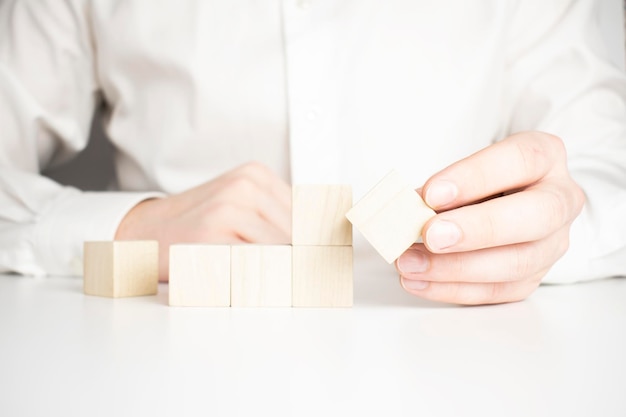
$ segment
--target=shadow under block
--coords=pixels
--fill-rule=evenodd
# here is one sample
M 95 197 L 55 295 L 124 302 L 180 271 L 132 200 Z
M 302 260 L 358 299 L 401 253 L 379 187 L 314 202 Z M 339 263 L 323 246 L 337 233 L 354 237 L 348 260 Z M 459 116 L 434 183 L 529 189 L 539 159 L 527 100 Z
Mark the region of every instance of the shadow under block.
M 347 185 L 294 185 L 292 193 L 292 242 L 294 246 L 303 245 L 332 246 L 345 246 L 352 245 L 352 226 L 345 215 L 352 206 L 352 188 Z
M 388 263 L 391 263 L 420 238 L 423 226 L 431 218 L 437 214 L 426 205 L 417 192 L 407 185 L 396 171 L 392 171 L 386 176 L 349 211 L 346 216 Z
M 353 303 L 353 246 L 293 246 L 293 307 L 351 307 Z
M 170 246 L 169 293 L 169 306 L 230 307 L 230 286 L 231 250 L 229 245 L 189 244 L 176 244 Z
M 239 245 L 231 247 L 231 307 L 290 307 L 292 303 L 292 247 L 288 245 Z
M 84 294 L 108 297 L 127 297 L 157 294 L 158 286 L 158 241 L 101 241 L 101 242 L 84 242 Z

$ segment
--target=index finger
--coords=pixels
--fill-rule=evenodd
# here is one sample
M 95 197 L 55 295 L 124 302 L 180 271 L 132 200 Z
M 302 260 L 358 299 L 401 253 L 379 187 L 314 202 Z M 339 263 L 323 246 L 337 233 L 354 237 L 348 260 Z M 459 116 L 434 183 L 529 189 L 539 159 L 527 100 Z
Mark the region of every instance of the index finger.
M 479 201 L 498 194 L 526 187 L 543 179 L 555 168 L 555 162 L 561 162 L 557 167 L 565 166 L 565 151 L 562 141 L 557 137 L 541 132 L 525 132 L 513 135 L 470 156 L 453 164 L 436 174 L 427 181 L 422 190 L 424 199 L 429 206 L 438 211 L 448 210 Z

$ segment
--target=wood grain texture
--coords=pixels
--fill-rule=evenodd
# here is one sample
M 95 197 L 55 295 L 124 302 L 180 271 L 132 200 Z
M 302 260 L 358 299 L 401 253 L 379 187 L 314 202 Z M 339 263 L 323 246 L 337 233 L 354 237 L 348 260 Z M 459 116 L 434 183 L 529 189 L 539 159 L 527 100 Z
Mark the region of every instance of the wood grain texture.
M 83 262 L 84 270 L 83 277 L 84 293 L 90 295 L 95 295 L 109 297 L 114 297 L 114 246 L 113 242 L 84 242 Z
M 420 238 L 423 225 L 436 214 L 431 208 L 426 205 L 417 192 L 410 187 L 395 170 L 386 176 L 355 205 L 346 215 L 349 220 L 363 235 L 388 263 L 392 263 L 396 259 L 407 249 Z
M 237 245 L 231 247 L 231 307 L 289 307 L 292 303 L 292 247 L 287 245 Z
M 101 242 L 84 242 L 84 290 L 85 294 L 109 297 L 130 297 L 156 294 L 158 289 L 158 241 L 103 241 Z
M 292 203 L 292 241 L 293 245 L 345 246 L 352 245 L 352 226 L 345 216 L 352 205 L 352 188 L 347 185 L 294 185 Z
M 293 246 L 293 307 L 351 307 L 353 303 L 353 246 Z
M 176 244 L 170 246 L 169 287 L 169 306 L 230 307 L 231 253 L 230 245 L 191 244 Z

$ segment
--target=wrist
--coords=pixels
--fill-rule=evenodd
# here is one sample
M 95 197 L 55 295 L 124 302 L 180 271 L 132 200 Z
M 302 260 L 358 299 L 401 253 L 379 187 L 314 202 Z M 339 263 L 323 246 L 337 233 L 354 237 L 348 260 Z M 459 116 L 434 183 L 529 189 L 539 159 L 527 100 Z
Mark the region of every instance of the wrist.
M 115 234 L 115 240 L 127 240 L 150 239 L 156 238 L 154 231 L 150 224 L 154 224 L 153 220 L 160 205 L 162 199 L 158 198 L 151 198 L 140 202 L 130 209 L 119 224 Z

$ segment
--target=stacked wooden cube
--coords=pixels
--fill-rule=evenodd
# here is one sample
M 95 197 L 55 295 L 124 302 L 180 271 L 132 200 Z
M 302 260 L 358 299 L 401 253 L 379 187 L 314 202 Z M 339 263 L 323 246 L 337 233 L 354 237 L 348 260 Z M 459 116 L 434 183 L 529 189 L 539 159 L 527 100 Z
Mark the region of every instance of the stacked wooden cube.
M 294 186 L 293 193 L 292 222 L 293 264 L 293 305 L 312 307 L 321 306 L 334 307 L 351 306 L 353 297 L 353 263 L 352 226 L 345 216 L 352 205 L 352 187 L 339 185 Z
M 295 185 L 293 189 L 292 214 L 292 245 L 269 245 L 251 244 L 235 245 L 175 244 L 170 247 L 169 304 L 173 306 L 289 307 L 348 307 L 352 305 L 353 293 L 352 227 L 345 215 L 352 205 L 352 192 L 350 186 L 334 185 Z

